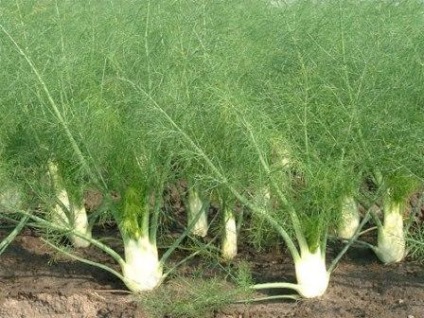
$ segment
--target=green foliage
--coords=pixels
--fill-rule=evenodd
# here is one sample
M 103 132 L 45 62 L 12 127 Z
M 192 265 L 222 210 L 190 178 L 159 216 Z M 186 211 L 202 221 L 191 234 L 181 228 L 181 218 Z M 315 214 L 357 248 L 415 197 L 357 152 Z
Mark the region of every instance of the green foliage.
M 422 180 L 417 179 L 416 176 L 409 175 L 397 173 L 391 176 L 389 176 L 386 185 L 389 190 L 389 198 L 392 202 L 404 204 L 409 200 L 414 193 L 419 190 L 422 185 Z
M 403 200 L 423 179 L 423 63 L 421 53 L 424 49 L 423 6 L 420 1 L 302 1 L 276 5 L 277 1 L 190 1 L 37 1 L 29 0 L 3 3 L 0 9 L 2 31 L 0 37 L 0 165 L 0 179 L 26 184 L 26 189 L 48 203 L 54 202 L 45 174 L 49 160 L 57 162 L 65 186 L 75 200 L 81 200 L 85 187 L 95 187 L 110 201 L 113 193 L 123 198 L 109 211 L 125 231 L 140 234 L 158 220 L 159 202 L 166 184 L 184 179 L 208 196 L 217 196 L 228 204 L 255 205 L 265 210 L 267 215 L 293 239 L 296 235 L 293 214 L 299 219 L 301 230 L 312 250 L 322 242 L 329 226 L 338 221 L 341 202 L 345 196 L 355 196 L 365 174 L 381 172 L 394 200 Z M 256 241 L 273 240 L 278 230 L 271 230 L 261 214 L 250 216 L 249 230 Z M 257 196 L 269 190 L 269 202 L 258 203 Z M 213 297 L 202 303 L 221 302 Z M 235 190 L 246 200 L 235 198 Z

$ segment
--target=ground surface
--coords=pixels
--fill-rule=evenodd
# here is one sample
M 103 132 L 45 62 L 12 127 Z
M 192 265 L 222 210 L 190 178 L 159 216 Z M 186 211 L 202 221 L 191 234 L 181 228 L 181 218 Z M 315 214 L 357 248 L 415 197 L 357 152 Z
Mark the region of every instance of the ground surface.
M 131 295 L 126 292 L 124 286 L 113 275 L 84 264 L 58 256 L 43 244 L 34 232 L 26 229 L 0 258 L 0 318 L 16 318 L 20 317 L 41 318 L 52 317 L 56 318 L 107 317 L 147 317 L 142 307 Z M 424 317 L 424 266 L 416 262 L 410 261 L 388 266 L 381 265 L 371 252 L 363 249 L 352 249 L 345 257 L 332 276 L 331 283 L 327 293 L 322 299 L 303 301 L 278 301 L 258 303 L 247 305 L 237 304 L 226 306 L 222 309 L 211 311 L 207 316 L 220 318 L 241 317 L 313 317 L 328 318 L 341 317 L 345 318 L 362 317 L 401 318 Z M 247 247 L 242 247 L 238 259 L 248 262 L 253 269 L 253 276 L 259 281 L 293 280 L 293 269 L 290 258 L 282 251 L 273 250 L 266 253 L 258 253 Z M 91 247 L 86 253 L 98 260 L 109 262 L 106 256 Z M 335 246 L 328 253 L 334 253 Z

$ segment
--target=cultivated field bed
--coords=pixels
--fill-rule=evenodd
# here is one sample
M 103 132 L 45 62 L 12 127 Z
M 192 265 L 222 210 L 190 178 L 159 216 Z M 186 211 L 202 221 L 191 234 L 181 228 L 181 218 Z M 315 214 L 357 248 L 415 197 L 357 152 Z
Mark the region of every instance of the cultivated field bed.
M 416 318 L 424 316 L 424 273 L 422 264 L 416 261 L 409 260 L 393 265 L 382 265 L 371 251 L 360 248 L 353 248 L 341 262 L 332 277 L 328 291 L 322 298 L 311 300 L 288 301 L 280 300 L 246 304 L 208 304 L 200 294 L 198 299 L 194 296 L 184 297 L 184 290 L 196 291 L 196 284 L 204 284 L 209 278 L 194 277 L 189 264 L 179 269 L 184 275 L 175 281 L 170 280 L 161 287 L 164 293 L 172 293 L 174 303 L 191 303 L 195 307 L 197 302 L 205 307 L 194 311 L 163 314 L 166 310 L 159 297 L 154 300 L 155 305 L 146 312 L 141 301 L 133 295 L 129 294 L 124 285 L 112 275 L 87 265 L 64 258 L 42 244 L 34 232 L 27 230 L 18 237 L 0 259 L 0 281 L 2 285 L 0 296 L 0 317 L 9 318 L 31 317 L 36 318 L 81 318 L 121 317 L 132 318 L 214 317 L 225 318 L 260 318 L 294 317 L 315 318 L 375 318 L 379 317 L 390 318 Z M 262 281 L 294 280 L 292 263 L 287 253 L 282 249 L 276 248 L 259 253 L 247 246 L 241 246 L 239 255 L 231 266 L 237 267 L 240 262 L 247 262 L 252 268 L 254 277 Z M 196 261 L 196 270 L 201 273 L 208 272 L 208 277 L 212 275 L 220 281 L 225 279 L 225 273 L 216 266 L 200 261 Z M 94 248 L 86 251 L 92 258 L 108 263 L 108 258 Z M 330 258 L 332 251 L 333 247 L 329 250 Z M 232 286 L 222 282 L 223 286 Z

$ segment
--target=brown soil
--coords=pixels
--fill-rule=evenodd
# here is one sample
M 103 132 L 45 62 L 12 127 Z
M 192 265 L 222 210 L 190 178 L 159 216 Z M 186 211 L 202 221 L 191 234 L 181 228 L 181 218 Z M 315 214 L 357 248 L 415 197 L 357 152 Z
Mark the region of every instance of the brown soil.
M 0 257 L 0 318 L 6 318 L 87 317 L 134 317 L 143 318 L 147 316 L 142 307 L 125 289 L 121 282 L 111 274 L 82 263 L 66 259 L 45 246 L 38 236 L 30 230 L 25 230 Z M 354 248 L 343 259 L 333 274 L 328 292 L 321 299 L 297 301 L 282 300 L 257 303 L 247 305 L 237 304 L 231 305 L 217 311 L 211 311 L 209 317 L 229 318 L 234 317 L 312 317 L 329 318 L 339 317 L 348 318 L 352 317 L 413 318 L 424 317 L 424 275 L 423 266 L 411 260 L 388 266 L 381 265 L 372 253 L 364 249 Z M 293 266 L 289 257 L 283 252 L 276 250 L 258 253 L 247 247 L 242 247 L 237 261 L 247 261 L 253 270 L 253 275 L 256 281 L 293 281 Z M 92 247 L 85 251 L 90 257 L 108 264 L 113 264 L 105 255 Z M 329 251 L 329 258 L 339 248 L 333 246 Z

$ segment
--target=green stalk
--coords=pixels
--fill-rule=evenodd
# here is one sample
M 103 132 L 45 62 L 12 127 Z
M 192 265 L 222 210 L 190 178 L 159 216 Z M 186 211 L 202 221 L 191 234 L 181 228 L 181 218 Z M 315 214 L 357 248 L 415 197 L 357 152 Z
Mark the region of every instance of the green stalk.
M 55 223 L 46 220 L 32 213 L 30 213 L 22 210 L 17 212 L 23 215 L 28 217 L 35 222 L 29 225 L 39 228 L 47 228 L 56 231 L 61 232 L 59 233 L 69 232 L 69 229 Z M 124 259 L 116 252 L 108 246 L 93 238 L 85 236 L 84 234 L 77 232 L 74 234 L 82 239 L 86 240 L 92 245 L 98 248 L 104 252 L 109 255 L 121 266 L 125 263 Z
M 300 255 L 292 240 L 289 238 L 290 243 L 285 240 L 287 239 L 283 236 L 294 260 L 298 259 L 303 251 L 309 250 L 307 242 L 305 237 L 302 232 L 301 228 L 300 221 L 293 206 L 289 202 L 274 179 L 270 178 L 271 185 L 278 195 L 279 199 L 283 202 L 283 207 L 287 209 L 290 216 L 295 233 L 296 238 L 299 245 L 300 251 Z M 269 176 L 271 175 L 271 170 L 264 157 L 261 151 L 251 128 L 249 124 L 243 119 L 243 123 L 249 133 L 250 138 L 255 147 L 261 163 L 264 169 Z
M 92 266 L 97 267 L 108 272 L 112 274 L 122 281 L 126 281 L 125 280 L 124 276 L 112 268 L 100 263 L 88 260 L 88 259 L 80 257 L 73 253 L 68 252 L 66 249 L 62 248 L 43 238 L 42 237 L 42 241 L 52 248 L 65 255 L 76 260 L 89 265 Z
M 9 234 L 9 235 L 0 242 L 0 256 L 22 230 L 25 226 L 26 225 L 29 218 L 29 215 L 24 215 L 19 222 L 15 227 Z

